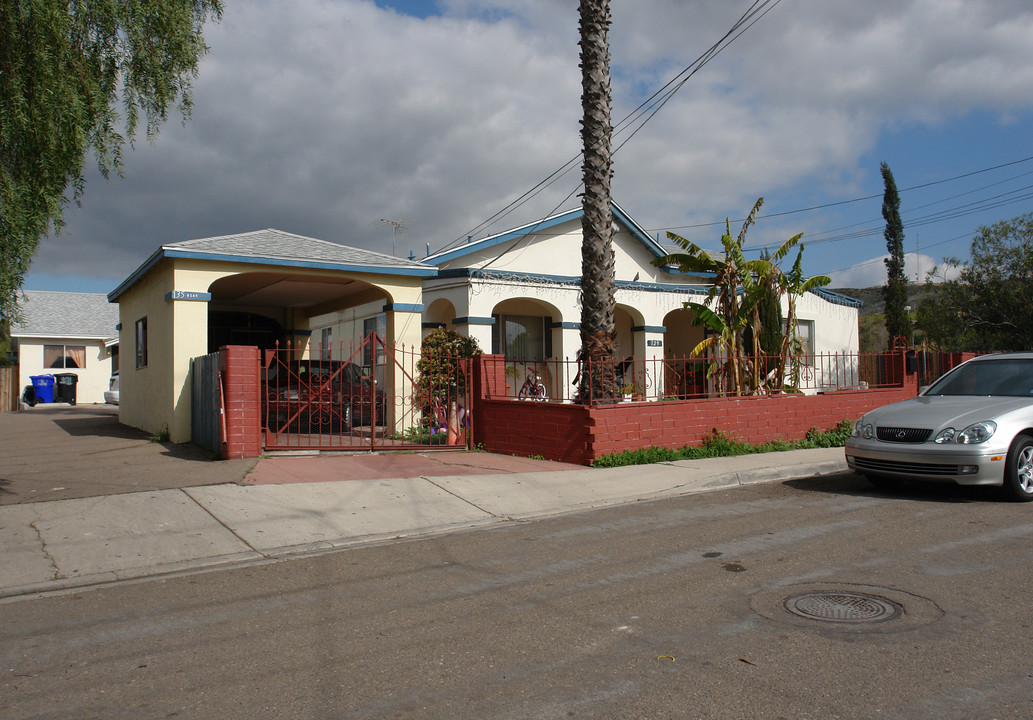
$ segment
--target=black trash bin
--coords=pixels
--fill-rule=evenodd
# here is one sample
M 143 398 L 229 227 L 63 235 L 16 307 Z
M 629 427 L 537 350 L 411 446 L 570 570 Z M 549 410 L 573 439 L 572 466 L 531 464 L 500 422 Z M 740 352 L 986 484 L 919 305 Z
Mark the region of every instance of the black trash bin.
M 62 373 L 54 375 L 56 383 L 54 397 L 54 402 L 65 402 L 71 405 L 76 405 L 77 387 L 77 375 L 70 373 Z

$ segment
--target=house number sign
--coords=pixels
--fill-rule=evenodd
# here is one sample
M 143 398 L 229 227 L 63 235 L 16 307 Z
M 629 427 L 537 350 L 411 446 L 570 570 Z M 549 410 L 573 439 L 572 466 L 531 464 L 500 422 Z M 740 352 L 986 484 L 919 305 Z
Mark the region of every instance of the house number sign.
M 165 299 L 167 301 L 177 300 L 184 301 L 201 301 L 206 302 L 211 300 L 211 294 L 204 292 L 174 290 L 166 294 Z
M 656 339 L 648 339 L 646 342 L 647 347 L 662 347 L 662 340 Z

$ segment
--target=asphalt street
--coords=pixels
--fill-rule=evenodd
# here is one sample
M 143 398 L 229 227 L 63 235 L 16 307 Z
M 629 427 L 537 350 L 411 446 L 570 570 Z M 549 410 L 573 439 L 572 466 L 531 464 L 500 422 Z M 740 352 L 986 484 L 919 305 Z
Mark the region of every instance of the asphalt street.
M 938 487 L 883 494 L 850 473 L 736 487 L 497 524 L 264 564 L 113 584 L 0 602 L 0 717 L 19 718 L 568 718 L 898 718 L 912 720 L 1033 718 L 1030 544 L 1033 522 L 1030 505 L 1002 502 L 992 491 Z M 830 612 L 815 611 L 815 598 Z

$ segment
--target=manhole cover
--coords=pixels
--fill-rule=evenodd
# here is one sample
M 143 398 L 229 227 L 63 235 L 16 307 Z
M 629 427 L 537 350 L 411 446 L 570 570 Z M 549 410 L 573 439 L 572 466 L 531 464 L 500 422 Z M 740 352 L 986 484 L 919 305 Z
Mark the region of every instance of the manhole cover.
M 809 592 L 793 596 L 785 600 L 784 606 L 789 612 L 804 618 L 840 623 L 868 623 L 889 621 L 899 617 L 903 611 L 901 606 L 889 600 L 877 596 L 853 592 Z

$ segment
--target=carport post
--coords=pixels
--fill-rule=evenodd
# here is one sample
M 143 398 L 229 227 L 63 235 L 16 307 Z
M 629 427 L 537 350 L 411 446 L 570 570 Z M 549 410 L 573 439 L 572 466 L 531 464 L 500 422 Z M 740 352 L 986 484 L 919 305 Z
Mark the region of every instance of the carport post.
M 409 348 L 417 361 L 422 343 L 422 313 L 424 308 L 423 304 L 402 304 L 394 303 L 385 305 L 383 309 L 386 314 L 386 331 L 392 345 L 397 349 Z M 385 391 L 388 398 L 394 398 L 395 402 L 388 402 L 386 421 L 388 426 L 395 427 L 397 432 L 403 432 L 409 428 L 399 426 L 398 421 L 408 419 L 409 423 L 414 416 L 411 392 L 402 392 L 408 382 L 403 367 L 398 363 L 390 363 L 385 381 L 386 385 Z

